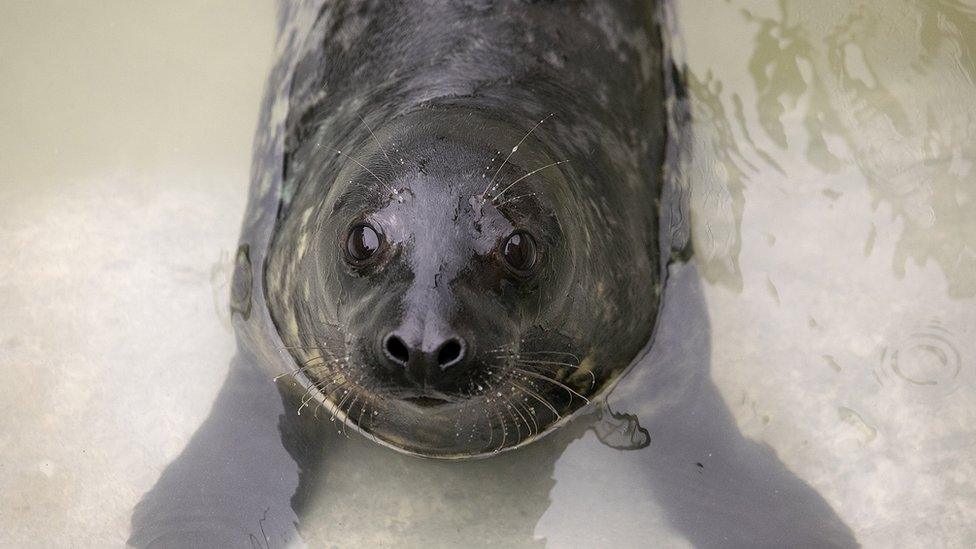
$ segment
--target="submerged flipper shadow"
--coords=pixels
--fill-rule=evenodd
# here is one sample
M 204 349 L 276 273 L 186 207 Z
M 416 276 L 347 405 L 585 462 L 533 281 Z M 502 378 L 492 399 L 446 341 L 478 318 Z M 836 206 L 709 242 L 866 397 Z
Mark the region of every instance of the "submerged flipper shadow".
M 291 499 L 299 484 L 299 467 L 284 446 L 279 421 L 284 411 L 278 392 L 265 374 L 251 364 L 243 353 L 232 361 L 229 373 L 215 401 L 210 414 L 192 437 L 183 452 L 166 468 L 153 488 L 145 494 L 133 512 L 130 545 L 140 547 L 282 547 L 296 538 L 295 524 L 298 519 L 291 506 Z
M 651 438 L 648 446 L 635 454 L 656 503 L 664 510 L 670 524 L 697 547 L 852 547 L 858 545 L 851 531 L 814 489 L 790 472 L 770 447 L 743 437 L 710 375 L 710 330 L 699 276 L 693 262 L 673 265 L 666 287 L 659 327 L 650 352 L 607 398 L 611 408 L 632 414 Z

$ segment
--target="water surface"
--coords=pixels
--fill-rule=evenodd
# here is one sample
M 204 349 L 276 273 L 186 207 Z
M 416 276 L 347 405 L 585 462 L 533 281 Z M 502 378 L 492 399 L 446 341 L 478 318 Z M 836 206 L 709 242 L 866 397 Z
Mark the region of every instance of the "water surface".
M 187 512 L 156 516 L 156 532 L 189 529 L 200 519 L 259 546 L 295 544 L 348 546 L 494 544 L 506 546 L 725 546 L 756 539 L 775 545 L 795 538 L 867 547 L 976 545 L 976 184 L 972 168 L 976 155 L 976 7 L 961 1 L 676 2 L 672 27 L 677 58 L 685 64 L 693 123 L 683 185 L 690 203 L 694 259 L 671 269 L 660 332 L 650 353 L 607 400 L 553 437 L 495 459 L 463 464 L 415 460 L 329 430 L 321 439 L 280 433 L 279 414 L 286 413 L 270 382 L 239 367 L 226 302 L 262 89 L 274 53 L 274 9 L 261 3 L 100 4 L 97 9 L 57 3 L 7 5 L 0 30 L 0 300 L 0 396 L 7 405 L 0 419 L 0 530 L 6 543 L 24 546 L 121 546 L 130 538 L 133 510 L 152 488 L 163 507 Z M 185 487 L 193 480 L 212 506 L 180 505 L 166 486 Z M 632 429 L 636 417 L 651 440 L 646 446 Z

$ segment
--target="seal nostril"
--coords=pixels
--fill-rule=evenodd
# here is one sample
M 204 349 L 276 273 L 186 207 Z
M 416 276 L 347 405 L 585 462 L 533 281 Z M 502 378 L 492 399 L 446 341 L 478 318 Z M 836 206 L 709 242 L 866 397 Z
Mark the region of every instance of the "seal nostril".
M 443 368 L 454 365 L 462 359 L 464 354 L 464 350 L 460 341 L 456 339 L 451 339 L 443 344 L 438 352 L 437 359 L 438 364 Z
M 406 365 L 409 361 L 409 351 L 402 339 L 395 335 L 390 334 L 386 339 L 384 347 L 386 352 L 389 357 L 401 365 Z

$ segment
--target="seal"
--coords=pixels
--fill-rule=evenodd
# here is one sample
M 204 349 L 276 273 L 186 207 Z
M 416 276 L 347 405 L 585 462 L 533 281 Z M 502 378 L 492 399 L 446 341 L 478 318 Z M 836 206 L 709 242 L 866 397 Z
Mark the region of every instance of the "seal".
M 133 511 L 130 545 L 220 547 L 390 543 L 422 546 L 450 531 L 452 540 L 474 539 L 505 546 L 535 544 L 543 516 L 580 516 L 593 508 L 593 487 L 650 486 L 648 491 L 624 490 L 600 511 L 612 521 L 559 521 L 558 540 L 635 540 L 662 534 L 662 520 L 696 546 L 856 546 L 856 539 L 819 494 L 788 470 L 770 447 L 743 436 L 710 374 L 710 331 L 705 301 L 690 244 L 686 151 L 690 151 L 690 101 L 668 53 L 682 49 L 669 31 L 661 36 L 676 48 L 660 48 L 649 5 L 619 2 L 410 2 L 409 10 L 390 1 L 363 3 L 298 0 L 281 3 L 276 56 L 256 133 L 252 182 L 230 298 L 239 348 L 209 415 Z M 405 453 L 446 458 L 488 456 L 546 436 L 544 440 L 486 463 L 444 464 L 402 456 L 356 437 L 348 442 L 337 431 L 359 431 Z M 405 498 L 373 498 L 382 489 L 421 501 L 451 501 L 449 506 L 422 505 L 394 532 L 377 527 Z M 659 65 L 666 66 L 667 130 L 659 127 Z M 662 4 L 665 26 L 676 29 L 670 4 Z M 666 147 L 665 174 L 660 175 L 661 147 Z M 641 347 L 653 329 L 653 345 Z
M 232 297 L 238 338 L 276 374 L 281 390 L 294 396 L 298 414 L 319 414 L 391 448 L 414 455 L 453 459 L 487 456 L 524 445 L 547 434 L 609 388 L 645 350 L 653 331 L 660 300 L 662 254 L 658 245 L 659 199 L 666 139 L 665 74 L 656 4 L 646 1 L 543 2 L 470 0 L 455 2 L 350 1 L 324 5 L 291 64 L 281 64 L 288 103 L 278 103 L 281 167 L 256 157 Z M 256 150 L 270 149 L 260 136 Z

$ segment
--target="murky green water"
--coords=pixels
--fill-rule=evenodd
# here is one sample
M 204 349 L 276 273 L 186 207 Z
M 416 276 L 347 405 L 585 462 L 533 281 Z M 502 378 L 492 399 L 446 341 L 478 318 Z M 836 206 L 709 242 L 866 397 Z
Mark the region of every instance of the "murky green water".
M 950 1 L 676 2 L 674 27 L 676 56 L 686 64 L 693 118 L 685 185 L 690 197 L 695 260 L 672 275 L 663 327 L 653 352 L 608 399 L 613 410 L 638 416 L 652 440 L 644 450 L 614 450 L 610 418 L 580 421 L 562 434 L 509 455 L 468 465 L 409 459 L 356 438 L 331 437 L 296 531 L 289 504 L 299 468 L 282 452 L 268 458 L 280 480 L 266 493 L 267 513 L 239 526 L 244 540 L 342 546 L 497 544 L 504 546 L 723 546 L 752 533 L 773 546 L 777 530 L 806 531 L 807 539 L 874 546 L 976 546 L 976 143 L 976 4 Z M 128 540 L 133 509 L 210 414 L 235 349 L 227 311 L 228 279 L 247 187 L 251 141 L 274 42 L 274 9 L 261 3 L 98 4 L 7 2 L 0 23 L 0 338 L 0 401 L 0 541 L 13 546 L 121 546 Z

